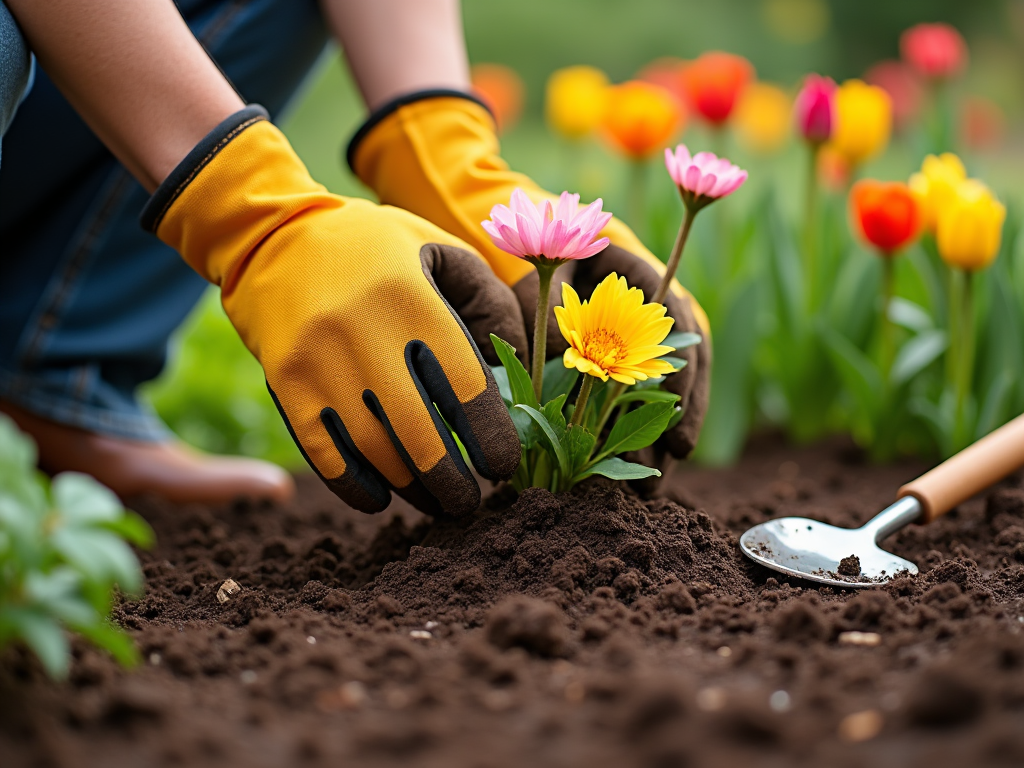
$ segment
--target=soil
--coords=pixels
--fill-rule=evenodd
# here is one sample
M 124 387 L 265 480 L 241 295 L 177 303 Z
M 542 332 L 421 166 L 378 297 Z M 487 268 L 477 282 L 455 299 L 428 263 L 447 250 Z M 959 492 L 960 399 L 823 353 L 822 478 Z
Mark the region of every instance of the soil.
M 439 525 L 399 505 L 374 518 L 348 510 L 312 478 L 302 478 L 299 500 L 286 508 L 239 502 L 217 509 L 140 499 L 134 506 L 155 525 L 159 546 L 143 555 L 147 596 L 120 605 L 114 618 L 135 636 L 144 664 L 126 673 L 95 651 L 78 644 L 71 677 L 63 685 L 48 682 L 34 661 L 16 648 L 0 656 L 0 765 L 21 766 L 466 766 L 806 766 L 898 768 L 1024 765 L 1024 480 L 1018 476 L 928 526 L 910 526 L 886 543 L 895 553 L 918 562 L 922 572 L 877 588 L 839 590 L 788 580 L 742 557 L 736 539 L 749 526 L 780 515 L 803 515 L 841 526 L 859 525 L 891 501 L 896 488 L 926 468 L 916 463 L 872 466 L 841 440 L 797 450 L 766 436 L 754 440 L 738 467 L 719 470 L 677 467 L 660 498 L 645 501 L 622 486 L 597 479 L 564 496 L 533 490 L 515 500 L 500 488 L 471 525 Z

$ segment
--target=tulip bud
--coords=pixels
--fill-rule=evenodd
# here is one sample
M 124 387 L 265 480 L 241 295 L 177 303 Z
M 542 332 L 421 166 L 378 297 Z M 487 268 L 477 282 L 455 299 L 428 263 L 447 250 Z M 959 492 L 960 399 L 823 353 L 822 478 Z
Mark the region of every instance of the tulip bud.
M 899 182 L 883 182 L 867 179 L 855 183 L 850 196 L 851 214 L 856 226 L 864 240 L 879 250 L 881 255 L 889 257 L 915 240 L 921 230 L 921 212 L 918 199 L 906 184 Z
M 909 185 L 921 201 L 925 227 L 934 235 L 942 212 L 955 197 L 957 188 L 967 179 L 966 169 L 959 157 L 951 153 L 945 153 L 940 156 L 928 155 L 923 162 L 921 171 L 910 176 Z
M 884 150 L 890 138 L 892 123 L 892 106 L 890 96 L 881 88 L 856 79 L 845 81 L 835 92 L 836 121 L 830 141 L 830 146 L 845 158 L 849 166 L 857 166 Z
M 835 100 L 836 84 L 832 79 L 813 74 L 807 76 L 794 104 L 794 113 L 798 130 L 805 140 L 813 144 L 821 144 L 831 137 L 835 121 Z
M 670 92 L 660 86 L 640 81 L 630 81 L 609 89 L 607 109 L 603 125 L 606 136 L 613 147 L 634 160 L 644 159 L 665 146 L 671 138 L 683 125 L 683 116 L 676 101 Z
M 1002 229 L 1006 214 L 1005 206 L 998 202 L 987 187 L 979 181 L 969 180 L 959 185 L 952 200 L 939 215 L 936 238 L 939 254 L 945 263 L 952 267 L 973 272 L 987 267 L 994 261 L 1000 249 Z
M 546 116 L 549 123 L 555 130 L 570 139 L 580 139 L 592 133 L 601 123 L 604 117 L 607 102 L 608 78 L 602 71 L 590 66 L 572 66 L 555 71 L 548 79 L 546 93 Z
M 927 24 L 917 24 L 903 33 L 900 40 L 901 53 L 905 61 L 926 77 L 938 80 L 947 79 L 959 73 L 967 62 L 967 49 L 965 41 L 957 29 L 948 24 L 941 23 Z
M 707 121 L 717 127 L 723 125 L 729 118 L 743 89 L 754 78 L 754 68 L 747 59 L 737 55 L 716 51 L 711 51 L 701 55 L 683 71 L 683 80 L 690 105 Z

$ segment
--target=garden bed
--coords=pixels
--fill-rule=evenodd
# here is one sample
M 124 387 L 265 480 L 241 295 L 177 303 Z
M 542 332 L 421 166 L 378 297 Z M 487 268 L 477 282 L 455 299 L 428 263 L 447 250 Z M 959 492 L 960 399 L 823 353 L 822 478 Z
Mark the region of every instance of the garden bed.
M 1024 496 L 1020 477 L 927 527 L 911 526 L 888 543 L 894 551 L 919 563 L 923 573 L 868 592 L 816 589 L 780 578 L 742 558 L 736 538 L 748 525 L 785 514 L 805 514 L 842 525 L 858 524 L 890 502 L 897 487 L 924 469 L 915 463 L 873 467 L 842 441 L 797 450 L 761 437 L 731 470 L 677 469 L 663 498 L 645 503 L 611 482 L 590 481 L 564 497 L 529 490 L 512 507 L 500 491 L 472 527 L 437 526 L 406 508 L 371 518 L 347 510 L 313 479 L 302 479 L 299 501 L 286 509 L 240 503 L 221 510 L 143 500 L 135 505 L 157 529 L 158 547 L 143 556 L 148 595 L 121 606 L 116 617 L 136 637 L 145 663 L 127 673 L 96 652 L 79 646 L 69 682 L 56 686 L 23 654 L 9 651 L 0 662 L 0 762 L 6 768 L 25 766 L 144 766 L 421 765 L 468 766 L 557 765 L 741 766 L 814 765 L 844 767 L 1021 765 L 1024 761 Z M 228 578 L 242 587 L 221 603 L 217 592 Z

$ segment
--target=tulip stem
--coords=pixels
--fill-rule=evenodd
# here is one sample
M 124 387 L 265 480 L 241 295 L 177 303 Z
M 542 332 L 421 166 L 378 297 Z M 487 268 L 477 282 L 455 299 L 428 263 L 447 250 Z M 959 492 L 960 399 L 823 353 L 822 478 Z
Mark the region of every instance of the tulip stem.
M 542 399 L 544 368 L 546 361 L 546 345 L 550 297 L 552 278 L 558 266 L 540 263 L 536 265 L 539 281 L 538 299 L 535 320 L 531 377 L 535 394 L 539 403 Z
M 666 266 L 666 270 L 657 289 L 649 301 L 653 303 L 663 303 L 668 293 L 671 282 L 675 277 L 683 251 L 689 235 L 696 212 L 694 208 L 686 207 L 684 218 L 678 233 Z
M 590 375 L 584 375 L 584 379 L 577 397 L 572 416 L 567 424 L 567 429 L 572 427 L 573 423 L 585 427 L 585 412 L 594 384 L 594 377 Z
M 804 275 L 807 306 L 813 312 L 816 307 L 817 233 L 818 185 L 817 167 L 821 147 L 821 143 L 812 143 L 810 147 L 806 197 L 804 241 Z
M 962 292 L 960 309 L 959 348 L 956 364 L 956 401 L 957 405 L 954 449 L 958 449 L 966 445 L 970 438 L 964 434 L 966 427 L 966 408 L 973 376 L 975 344 L 972 279 L 972 271 L 963 271 L 962 280 L 958 280 Z
M 642 239 L 645 234 L 646 220 L 644 216 L 646 205 L 647 171 L 648 163 L 643 159 L 635 159 L 630 164 L 630 171 L 627 206 L 626 208 L 629 224 Z
M 883 274 L 881 332 L 880 348 L 881 366 L 883 381 L 888 386 L 893 358 L 893 337 L 894 327 L 889 315 L 889 309 L 892 302 L 894 289 L 894 255 L 886 253 L 883 257 Z

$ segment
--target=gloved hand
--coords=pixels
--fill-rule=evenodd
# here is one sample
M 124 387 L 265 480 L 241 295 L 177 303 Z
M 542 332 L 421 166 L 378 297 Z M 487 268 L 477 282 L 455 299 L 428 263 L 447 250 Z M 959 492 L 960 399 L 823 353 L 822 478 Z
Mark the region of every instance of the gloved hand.
M 407 95 L 379 109 L 359 130 L 348 147 L 348 161 L 355 174 L 375 192 L 383 203 L 398 206 L 420 215 L 478 248 L 504 283 L 512 287 L 520 301 L 529 339 L 531 335 L 538 288 L 537 273 L 531 265 L 494 247 L 480 225 L 496 203 L 508 204 L 513 189 L 520 186 L 532 200 L 557 199 L 524 175 L 511 171 L 501 158 L 493 121 L 487 109 L 470 95 L 456 91 L 429 91 Z M 710 328 L 704 311 L 675 280 L 666 304 L 676 330 L 701 333 L 703 343 L 680 351 L 688 366 L 667 378 L 665 388 L 680 395 L 685 412 L 679 424 L 662 438 L 662 444 L 674 456 L 684 458 L 695 446 L 708 405 L 711 358 Z M 586 299 L 599 281 L 613 271 L 626 277 L 629 285 L 641 288 L 647 297 L 653 295 L 665 267 L 620 220 L 613 219 L 601 234 L 610 238 L 611 246 L 595 257 L 563 266 L 551 291 L 552 303 L 560 301 L 559 276 L 573 284 L 580 296 Z M 549 356 L 560 355 L 566 346 L 552 315 L 547 349 Z
M 465 515 L 477 508 L 481 493 L 440 415 L 455 429 L 480 475 L 495 480 L 510 478 L 521 457 L 516 432 L 481 351 L 497 360 L 487 334 L 493 332 L 523 350 L 527 343 L 515 296 L 462 241 L 407 211 L 331 194 L 313 180 L 280 131 L 254 105 L 227 119 L 199 144 L 161 185 L 143 211 L 143 225 L 177 250 L 201 275 L 221 287 L 223 307 L 248 348 L 262 364 L 271 392 L 305 458 L 338 496 L 360 511 L 377 512 L 389 505 L 391 488 L 425 512 Z

